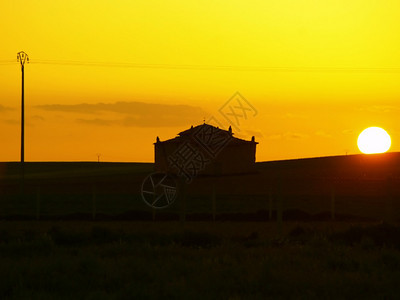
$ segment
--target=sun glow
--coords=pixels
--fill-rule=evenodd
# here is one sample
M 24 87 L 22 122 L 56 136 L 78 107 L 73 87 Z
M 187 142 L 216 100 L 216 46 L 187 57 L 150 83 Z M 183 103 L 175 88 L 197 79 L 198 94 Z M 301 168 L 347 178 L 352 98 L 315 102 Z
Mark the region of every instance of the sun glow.
M 383 153 L 388 151 L 391 145 L 391 139 L 388 133 L 383 129 L 379 127 L 369 127 L 361 132 L 358 138 L 357 142 L 359 150 L 365 154 L 370 154 Z

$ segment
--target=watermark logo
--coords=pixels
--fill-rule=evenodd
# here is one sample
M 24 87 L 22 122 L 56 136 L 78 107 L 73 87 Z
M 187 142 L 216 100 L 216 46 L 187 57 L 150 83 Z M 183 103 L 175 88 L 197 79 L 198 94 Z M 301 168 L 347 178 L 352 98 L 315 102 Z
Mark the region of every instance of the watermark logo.
M 154 209 L 161 209 L 166 208 L 173 204 L 177 197 L 177 184 L 173 176 L 165 173 L 160 172 L 156 172 L 147 176 L 142 183 L 141 191 L 141 195 L 144 202 L 149 206 Z
M 222 150 L 229 142 L 232 138 L 232 133 L 231 128 L 228 132 L 212 126 L 207 125 L 203 124 L 205 125 L 200 127 L 194 133 L 192 137 L 194 141 L 196 141 L 199 146 L 203 148 L 206 153 L 214 160 Z
M 199 149 L 194 143 L 189 140 L 177 148 L 173 154 L 168 157 L 169 166 L 177 171 L 180 177 L 184 177 L 187 183 L 190 183 L 195 176 L 201 171 L 205 168 L 205 167 L 210 161 Z

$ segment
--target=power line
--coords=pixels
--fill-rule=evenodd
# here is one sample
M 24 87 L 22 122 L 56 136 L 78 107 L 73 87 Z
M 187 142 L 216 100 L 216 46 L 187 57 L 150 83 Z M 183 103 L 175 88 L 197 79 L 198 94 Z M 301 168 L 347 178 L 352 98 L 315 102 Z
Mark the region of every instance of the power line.
M 322 73 L 326 72 L 331 73 L 400 73 L 400 67 L 331 67 L 327 66 L 323 67 L 297 66 L 251 66 L 229 65 L 204 65 L 182 64 L 147 64 L 139 63 L 117 62 L 76 61 L 74 60 L 55 60 L 37 59 L 35 60 L 31 60 L 31 64 L 53 65 L 74 66 L 99 67 L 133 68 L 140 69 L 154 69 L 177 70 L 192 70 L 225 71 L 238 71 L 261 72 L 299 72 Z M 15 63 L 12 61 L 4 61 L 0 60 L 0 64 L 6 64 Z
M 0 65 L 4 65 L 15 64 L 15 60 L 0 60 Z
M 355 67 L 293 67 L 289 66 L 285 67 L 265 66 L 246 66 L 224 65 L 195 65 L 189 64 L 185 65 L 171 64 L 150 64 L 128 63 L 104 62 L 70 61 L 44 60 L 36 60 L 36 63 L 41 64 L 73 65 L 86 66 L 114 67 L 131 68 L 154 69 L 172 69 L 193 70 L 238 71 L 285 72 L 367 72 L 380 73 L 378 72 L 387 73 L 400 73 L 400 67 Z

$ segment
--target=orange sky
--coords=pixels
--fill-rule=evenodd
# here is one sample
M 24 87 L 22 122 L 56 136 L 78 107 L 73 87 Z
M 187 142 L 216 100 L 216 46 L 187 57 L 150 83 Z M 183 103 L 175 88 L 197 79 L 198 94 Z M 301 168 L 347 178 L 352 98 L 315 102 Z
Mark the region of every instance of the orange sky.
M 356 136 L 367 126 L 381 126 L 392 136 L 392 151 L 399 151 L 400 125 L 398 121 L 400 90 L 400 41 L 398 37 L 400 30 L 400 1 L 379 1 L 345 0 L 201 1 L 104 1 L 78 0 L 66 1 L 4 1 L 0 2 L 1 47 L 0 52 L 0 161 L 19 161 L 20 133 L 20 69 L 15 55 L 22 50 L 28 53 L 31 63 L 26 66 L 26 161 L 49 161 L 96 160 L 99 152 L 101 161 L 153 161 L 153 143 L 158 135 L 162 141 L 212 116 L 224 119 L 219 110 L 236 91 L 240 92 L 258 113 L 242 121 L 236 135 L 249 140 L 253 134 L 258 142 L 257 161 L 359 153 Z

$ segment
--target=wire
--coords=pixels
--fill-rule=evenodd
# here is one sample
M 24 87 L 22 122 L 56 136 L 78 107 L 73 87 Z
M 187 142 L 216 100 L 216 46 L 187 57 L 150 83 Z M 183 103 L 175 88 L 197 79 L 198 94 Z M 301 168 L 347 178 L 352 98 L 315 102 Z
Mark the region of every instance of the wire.
M 348 67 L 274 67 L 252 66 L 213 65 L 187 65 L 165 64 L 148 64 L 126 63 L 98 62 L 68 61 L 46 60 L 37 60 L 32 63 L 45 64 L 69 65 L 84 66 L 116 67 L 131 68 L 154 69 L 171 69 L 194 70 L 204 70 L 239 71 L 284 72 L 367 72 L 380 73 L 378 72 L 387 73 L 400 73 L 400 67 L 388 68 L 366 68 L 358 67 L 360 68 Z
M 0 60 L 0 65 L 4 65 L 17 63 L 16 62 L 16 60 Z
M 185 70 L 195 70 L 226 71 L 239 71 L 262 72 L 324 72 L 347 73 L 400 73 L 400 67 L 306 67 L 293 67 L 253 66 L 218 65 L 195 65 L 187 64 L 189 65 L 167 64 L 150 64 L 107 62 L 84 61 L 64 60 L 49 60 L 39 59 L 33 60 L 31 59 L 30 64 L 55 65 L 76 66 L 99 67 L 110 67 L 127 68 L 148 69 Z M 0 64 L 7 64 L 16 63 L 13 61 L 0 61 Z

